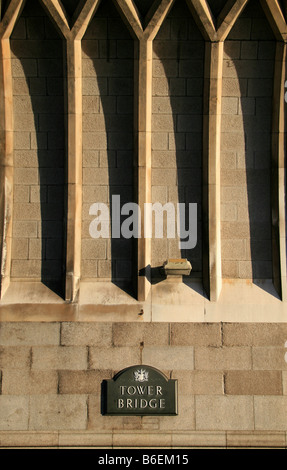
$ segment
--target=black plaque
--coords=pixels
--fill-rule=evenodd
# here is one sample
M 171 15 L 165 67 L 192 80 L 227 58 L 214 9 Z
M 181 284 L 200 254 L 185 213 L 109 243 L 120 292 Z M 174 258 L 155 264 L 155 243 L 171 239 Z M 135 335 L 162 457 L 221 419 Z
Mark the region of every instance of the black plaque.
M 160 371 L 150 366 L 144 365 L 137 365 L 125 369 L 121 371 L 112 379 L 103 382 L 103 414 L 110 415 L 136 415 L 140 416 L 145 415 L 177 415 L 177 380 L 169 379 Z

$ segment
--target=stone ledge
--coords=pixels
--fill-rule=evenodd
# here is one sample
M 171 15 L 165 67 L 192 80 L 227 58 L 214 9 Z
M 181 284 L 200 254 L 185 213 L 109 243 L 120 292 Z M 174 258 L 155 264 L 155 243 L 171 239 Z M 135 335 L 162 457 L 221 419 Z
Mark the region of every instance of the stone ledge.
M 154 448 L 152 447 L 169 449 L 176 448 L 227 448 L 286 448 L 286 443 L 287 433 L 283 432 L 260 432 L 256 431 L 244 432 L 237 431 L 221 432 L 204 431 L 180 432 L 174 432 L 170 433 L 160 432 L 155 433 L 134 431 L 109 432 L 93 433 L 88 431 L 78 432 L 60 432 L 56 431 L 52 432 L 18 431 L 0 431 L 0 448 L 60 448 L 69 447 L 112 448 Z

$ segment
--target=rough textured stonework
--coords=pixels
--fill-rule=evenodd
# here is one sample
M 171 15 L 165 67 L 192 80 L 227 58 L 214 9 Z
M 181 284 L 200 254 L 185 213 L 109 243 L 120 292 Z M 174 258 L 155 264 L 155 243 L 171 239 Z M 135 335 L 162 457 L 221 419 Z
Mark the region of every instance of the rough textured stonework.
M 97 447 L 101 448 L 270 447 L 287 448 L 287 355 L 286 190 L 286 115 L 287 0 L 104 0 L 5 0 L 0 7 L 0 447 Z M 92 238 L 89 225 L 96 216 L 91 205 L 104 202 L 112 215 L 111 200 L 119 194 L 122 203 L 137 202 L 142 210 L 146 202 L 197 203 L 197 246 L 191 250 L 179 249 L 177 238 L 147 239 L 141 238 Z M 102 414 L 102 382 L 131 365 L 151 365 L 178 382 L 178 416 L 106 416 Z M 164 278 L 159 269 L 167 258 L 188 258 L 193 267 L 190 278 Z
M 37 2 L 27 2 L 11 37 L 14 121 L 14 200 L 13 223 L 12 263 L 11 278 L 21 278 L 40 279 L 45 282 L 61 280 L 63 273 L 63 247 L 64 180 L 65 143 L 64 130 L 63 72 L 62 42 L 58 37 L 49 19 Z
M 222 214 L 221 230 L 222 242 L 222 274 L 223 278 L 263 279 L 272 277 L 270 189 L 271 147 L 271 125 L 275 44 L 274 37 L 262 10 L 255 3 L 251 3 L 245 10 L 228 36 L 224 46 L 223 81 L 222 137 L 221 148 L 221 192 Z
M 0 329 L 1 412 L 0 423 L 0 445 L 51 445 L 136 446 L 155 445 L 171 447 L 190 446 L 246 446 L 269 445 L 282 447 L 286 445 L 286 411 L 287 407 L 286 372 L 284 341 L 287 336 L 286 325 L 244 324 L 195 324 L 92 323 L 37 323 L 2 323 Z M 179 388 L 179 415 L 174 417 L 138 417 L 102 416 L 101 411 L 101 383 L 123 368 L 137 364 L 149 364 L 163 371 L 168 377 L 177 379 Z
M 120 195 L 122 205 L 133 200 L 133 81 L 133 41 L 114 7 L 112 2 L 106 0 L 99 8 L 96 17 L 92 20 L 82 41 L 83 87 L 83 203 L 82 254 L 82 278 L 102 278 L 126 280 L 131 278 L 132 262 L 132 240 L 126 240 L 122 237 L 118 239 L 92 239 L 89 233 L 89 226 L 94 217 L 88 214 L 91 205 L 98 202 L 110 205 L 113 196 Z
M 154 41 L 153 72 L 152 131 L 152 202 L 169 203 L 196 203 L 198 212 L 198 242 L 196 248 L 192 250 L 180 249 L 178 236 L 174 239 L 152 239 L 152 267 L 160 266 L 169 258 L 187 258 L 193 263 L 192 276 L 200 278 L 202 270 L 201 201 L 202 137 L 203 88 L 204 52 L 204 41 L 184 1 L 179 0 L 175 5 L 167 17 Z M 192 221 L 186 221 L 187 228 L 189 223 L 192 227 Z

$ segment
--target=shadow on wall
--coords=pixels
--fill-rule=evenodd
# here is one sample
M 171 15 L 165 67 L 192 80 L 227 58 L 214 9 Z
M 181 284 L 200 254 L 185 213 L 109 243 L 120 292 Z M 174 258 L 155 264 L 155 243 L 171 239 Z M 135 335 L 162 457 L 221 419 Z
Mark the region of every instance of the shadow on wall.
M 104 175 L 102 180 L 90 184 L 99 185 L 108 192 L 108 201 L 110 208 L 110 234 L 115 228 L 112 219 L 112 207 L 111 203 L 113 196 L 120 196 L 121 207 L 126 203 L 134 201 L 134 172 L 133 168 L 134 138 L 133 130 L 134 126 L 133 115 L 134 76 L 133 72 L 134 62 L 134 50 L 133 41 L 112 2 L 109 0 L 101 3 L 85 35 L 82 43 L 83 51 L 92 69 L 84 71 L 85 81 L 83 94 L 99 94 L 99 109 L 92 110 L 93 115 L 85 113 L 85 104 L 84 109 L 83 133 L 87 136 L 89 131 L 94 132 L 93 142 L 84 143 L 84 159 L 87 158 L 87 166 L 89 166 L 89 155 L 99 153 L 99 174 Z M 129 294 L 134 296 L 136 292 L 135 282 L 137 278 L 135 274 L 135 239 L 125 239 L 120 233 L 118 238 L 110 237 L 106 250 L 106 258 L 98 261 L 98 277 L 111 277 L 112 282 Z M 128 216 L 121 216 L 120 223 Z M 107 202 L 102 200 L 95 200 L 92 202 Z M 95 84 L 92 90 L 91 81 Z
M 276 45 L 273 34 L 258 0 L 251 0 L 231 31 L 225 43 L 225 56 L 223 74 L 222 158 L 221 178 L 223 187 L 222 200 L 225 212 L 222 217 L 221 227 L 223 248 L 223 278 L 228 277 L 249 279 L 265 288 L 261 280 L 272 279 L 271 200 L 271 144 L 273 83 L 275 52 Z
M 12 277 L 21 278 L 40 279 L 50 289 L 64 298 L 65 280 L 65 190 L 65 140 L 63 84 L 63 43 L 37 0 L 28 1 L 16 25 L 11 37 L 11 46 L 13 69 L 14 118 L 14 161 L 15 169 L 14 192 L 14 216 L 12 268 Z
M 194 228 L 188 212 L 189 204 L 197 204 L 197 245 L 192 249 L 183 247 L 179 249 L 179 238 L 167 240 L 153 240 L 153 266 L 160 261 L 164 262 L 167 258 L 186 258 L 191 262 L 192 271 L 186 282 L 191 279 L 202 279 L 202 137 L 204 68 L 205 42 L 192 17 L 185 0 L 178 0 L 165 20 L 154 42 L 153 91 L 153 134 L 152 165 L 153 203 L 157 195 L 163 205 L 166 202 L 185 203 L 185 229 L 191 232 Z M 160 267 L 152 267 L 152 276 L 158 276 Z

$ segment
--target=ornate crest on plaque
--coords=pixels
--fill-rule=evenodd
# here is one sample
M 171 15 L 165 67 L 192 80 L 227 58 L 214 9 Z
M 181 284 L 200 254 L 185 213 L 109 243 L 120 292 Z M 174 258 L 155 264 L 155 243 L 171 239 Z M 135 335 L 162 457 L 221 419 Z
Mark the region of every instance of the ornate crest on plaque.
M 149 376 L 148 372 L 144 369 L 141 369 L 134 371 L 133 376 L 134 374 L 134 380 L 138 382 L 144 382 L 148 381 L 148 376 Z

